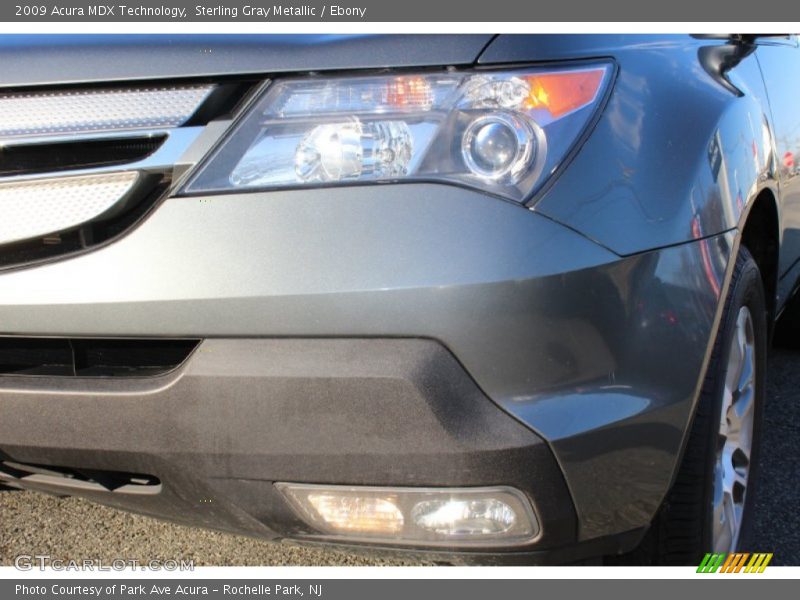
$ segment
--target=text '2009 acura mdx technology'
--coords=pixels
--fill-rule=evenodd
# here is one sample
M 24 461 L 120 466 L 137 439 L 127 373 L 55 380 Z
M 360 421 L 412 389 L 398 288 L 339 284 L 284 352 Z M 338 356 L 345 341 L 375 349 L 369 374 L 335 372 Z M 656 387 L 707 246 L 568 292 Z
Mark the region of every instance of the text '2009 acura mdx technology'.
M 800 274 L 800 52 L 795 36 L 404 35 L 400 36 L 4 36 L 0 47 L 0 485 L 88 499 L 169 520 L 296 543 L 335 545 L 454 562 L 568 563 L 599 560 L 689 564 L 707 552 L 746 548 L 754 507 L 767 348 L 774 324 L 790 301 Z

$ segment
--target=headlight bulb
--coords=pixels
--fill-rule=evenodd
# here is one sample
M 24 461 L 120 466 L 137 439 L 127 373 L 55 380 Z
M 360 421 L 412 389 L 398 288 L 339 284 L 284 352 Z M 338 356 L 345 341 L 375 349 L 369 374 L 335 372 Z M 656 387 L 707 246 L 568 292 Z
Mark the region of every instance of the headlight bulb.
M 407 125 L 401 121 L 381 121 L 362 123 L 357 117 L 347 122 L 339 124 L 326 124 L 315 127 L 298 145 L 295 155 L 295 170 L 298 180 L 305 182 L 319 182 L 338 181 L 369 175 L 388 177 L 405 175 L 413 150 L 412 137 Z
M 516 182 L 521 174 L 535 162 L 537 153 L 542 150 L 538 145 L 543 142 L 543 136 L 538 127 L 532 122 L 514 115 L 505 113 L 492 113 L 475 118 L 465 129 L 462 140 L 462 156 L 466 165 L 472 173 L 480 177 L 492 180 L 502 180 Z
M 362 170 L 363 150 L 361 142 L 362 133 L 360 123 L 355 121 L 350 123 L 321 125 L 313 129 L 299 144 L 295 157 L 295 170 L 300 181 L 336 181 L 359 176 Z

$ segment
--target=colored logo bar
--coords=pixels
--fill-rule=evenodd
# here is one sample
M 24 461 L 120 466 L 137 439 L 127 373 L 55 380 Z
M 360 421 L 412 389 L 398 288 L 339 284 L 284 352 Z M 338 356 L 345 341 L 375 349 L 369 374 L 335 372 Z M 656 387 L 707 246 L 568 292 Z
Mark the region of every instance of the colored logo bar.
M 704 557 L 697 569 L 697 573 L 763 573 L 773 556 L 773 553 L 707 553 Z

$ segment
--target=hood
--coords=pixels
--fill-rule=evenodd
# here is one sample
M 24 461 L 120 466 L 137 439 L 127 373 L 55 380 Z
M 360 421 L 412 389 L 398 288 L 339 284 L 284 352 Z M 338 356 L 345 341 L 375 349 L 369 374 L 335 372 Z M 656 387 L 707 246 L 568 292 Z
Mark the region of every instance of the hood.
M 68 84 L 85 82 L 241 75 L 265 75 L 273 73 L 396 67 L 465 65 L 474 63 L 493 35 L 366 35 L 352 36 L 330 35 L 2 35 L 0 39 L 0 87 Z

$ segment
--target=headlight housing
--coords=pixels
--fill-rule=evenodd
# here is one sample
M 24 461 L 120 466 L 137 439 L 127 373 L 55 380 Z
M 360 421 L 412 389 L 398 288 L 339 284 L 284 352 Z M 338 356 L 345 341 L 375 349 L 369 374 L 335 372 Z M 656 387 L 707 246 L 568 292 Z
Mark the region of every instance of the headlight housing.
M 315 77 L 280 80 L 273 82 L 210 158 L 188 182 L 185 193 L 199 193 L 401 181 L 440 181 L 468 186 L 519 201 L 526 199 L 557 169 L 591 121 L 609 84 L 612 68 L 608 62 L 568 67 L 464 72 L 448 72 L 329 78 Z

